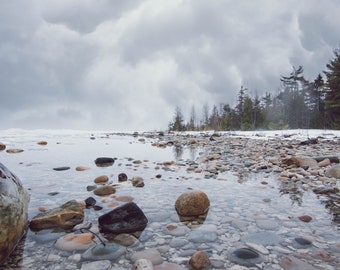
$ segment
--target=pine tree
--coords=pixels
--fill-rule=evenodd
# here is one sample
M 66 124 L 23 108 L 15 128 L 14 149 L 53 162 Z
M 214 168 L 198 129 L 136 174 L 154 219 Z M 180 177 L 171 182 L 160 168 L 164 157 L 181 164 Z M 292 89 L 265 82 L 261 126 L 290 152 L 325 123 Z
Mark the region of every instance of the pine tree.
M 334 59 L 329 62 L 326 66 L 328 70 L 324 71 L 327 78 L 327 82 L 326 82 L 328 89 L 325 100 L 325 107 L 327 119 L 330 127 L 336 129 L 340 129 L 340 48 L 334 51 Z

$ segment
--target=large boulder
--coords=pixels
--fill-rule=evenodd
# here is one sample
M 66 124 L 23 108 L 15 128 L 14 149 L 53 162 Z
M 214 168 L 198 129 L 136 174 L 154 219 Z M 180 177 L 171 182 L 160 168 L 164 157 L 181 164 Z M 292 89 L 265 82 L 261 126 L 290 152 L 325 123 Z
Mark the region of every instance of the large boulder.
M 78 202 L 73 200 L 67 202 L 61 206 L 47 211 L 39 214 L 37 216 L 33 217 L 30 223 L 30 229 L 36 231 L 44 229 L 54 228 L 69 229 L 73 228 L 76 225 L 83 222 L 84 216 L 84 204 Z
M 10 255 L 26 231 L 27 227 L 28 206 L 29 202 L 29 195 L 22 185 L 21 181 L 2 164 L 0 162 L 0 265 Z
M 287 158 L 282 160 L 282 165 L 287 166 L 296 165 L 294 166 L 301 167 L 309 167 L 313 168 L 314 167 L 318 167 L 318 163 L 314 158 L 301 156 L 297 156 L 295 157 Z
M 175 203 L 175 207 L 178 214 L 178 215 L 183 216 L 197 216 L 205 214 L 208 212 L 210 206 L 210 202 L 207 196 L 204 192 L 200 191 L 192 191 L 184 193 L 178 197 Z
M 132 233 L 144 230 L 148 222 L 148 220 L 141 209 L 133 202 L 130 202 L 118 207 L 107 213 L 99 217 L 98 219 L 100 231 L 106 233 L 118 234 L 125 233 Z

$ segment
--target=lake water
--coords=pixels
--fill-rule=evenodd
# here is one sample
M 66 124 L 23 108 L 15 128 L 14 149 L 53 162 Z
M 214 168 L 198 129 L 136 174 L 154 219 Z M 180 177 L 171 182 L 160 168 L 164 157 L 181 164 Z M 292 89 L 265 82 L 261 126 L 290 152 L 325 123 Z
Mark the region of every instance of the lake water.
M 141 188 L 133 187 L 129 181 L 124 183 L 117 189 L 116 196 L 130 195 L 149 219 L 148 226 L 141 235 L 138 250 L 145 248 L 158 248 L 164 260 L 186 266 L 191 253 L 199 249 L 205 250 L 215 263 L 213 269 L 227 269 L 235 265 L 227 259 L 232 250 L 244 246 L 248 241 L 265 247 L 269 254 L 265 254 L 265 259 L 261 266 L 264 269 L 280 269 L 279 260 L 286 256 L 292 256 L 322 269 L 336 269 L 339 265 L 340 240 L 337 226 L 332 221 L 331 215 L 316 195 L 311 191 L 305 191 L 299 204 L 290 194 L 283 195 L 279 191 L 279 184 L 276 173 L 261 173 L 251 174 L 241 180 L 233 170 L 218 174 L 216 178 L 207 179 L 200 173 L 188 173 L 184 165 L 190 160 L 194 161 L 199 158 L 201 149 L 185 147 L 177 150 L 174 146 L 159 148 L 150 145 L 158 138 L 145 138 L 145 142 L 139 140 L 140 137 L 117 135 L 101 132 L 69 131 L 35 131 L 9 130 L 0 132 L 0 140 L 8 148 L 20 148 L 24 150 L 21 154 L 9 154 L 4 151 L 0 152 L 0 161 L 19 177 L 31 196 L 29 208 L 29 220 L 39 213 L 38 207 L 54 208 L 72 199 L 83 200 L 94 195 L 85 188 L 94 184 L 93 180 L 99 175 L 107 175 L 113 183 L 117 183 L 118 173 L 126 173 L 129 179 L 137 175 L 144 179 L 145 186 Z M 11 265 L 17 269 L 80 269 L 82 264 L 75 255 L 55 249 L 53 235 L 50 241 L 42 241 L 30 230 L 22 246 L 22 251 L 17 253 L 10 258 Z M 211 205 L 204 223 L 196 229 L 186 229 L 184 235 L 172 236 L 166 232 L 166 227 L 170 224 L 187 227 L 180 222 L 175 210 L 174 205 L 178 196 L 191 189 L 203 191 L 207 194 Z M 86 211 L 85 220 L 97 225 L 97 218 L 108 210 L 109 201 L 95 197 L 104 210 L 96 211 Z M 112 167 L 97 167 L 94 162 L 97 157 L 109 157 L 118 158 Z M 127 255 L 112 263 L 114 269 L 131 269 L 132 263 Z M 192 230 L 203 231 L 201 233 L 214 232 L 218 239 L 203 241 L 202 238 L 196 239 L 192 234 Z M 299 247 L 294 241 L 298 238 L 311 240 L 312 245 Z M 300 222 L 297 217 L 303 215 L 313 216 L 313 221 L 309 223 Z M 278 236 L 282 240 L 266 243 L 261 240 L 266 237 L 270 238 L 271 234 Z M 161 164 L 166 161 L 176 161 L 177 165 L 164 168 Z M 183 240 L 183 247 L 174 247 L 174 239 Z M 54 167 L 70 166 L 68 171 L 54 171 Z M 84 171 L 75 171 L 76 166 L 85 166 L 91 169 Z M 248 240 L 264 232 L 262 239 Z M 45 147 L 36 143 L 43 140 L 49 142 Z M 140 160 L 141 164 L 134 164 L 133 160 Z M 157 173 L 161 175 L 160 179 L 156 177 Z M 52 197 L 49 193 L 57 194 Z M 134 253 L 133 247 L 129 252 Z

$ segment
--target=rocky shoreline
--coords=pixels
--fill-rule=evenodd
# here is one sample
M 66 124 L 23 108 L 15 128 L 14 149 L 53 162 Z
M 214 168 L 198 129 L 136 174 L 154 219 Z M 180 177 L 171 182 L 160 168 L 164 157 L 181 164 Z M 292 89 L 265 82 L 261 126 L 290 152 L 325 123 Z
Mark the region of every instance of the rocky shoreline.
M 240 185 L 249 183 L 257 178 L 254 190 L 261 192 L 275 192 L 287 197 L 295 205 L 301 205 L 305 194 L 312 193 L 317 195 L 320 202 L 329 212 L 333 226 L 338 226 L 340 221 L 340 204 L 339 187 L 340 171 L 339 160 L 340 138 L 331 135 L 300 139 L 293 136 L 257 136 L 253 138 L 221 133 L 185 134 L 141 133 L 128 134 L 122 133 L 107 133 L 103 135 L 91 135 L 90 140 L 109 140 L 113 136 L 133 137 L 134 143 L 150 145 L 155 148 L 172 148 L 176 158 L 153 163 L 150 167 L 150 161 L 131 158 L 105 157 L 106 163 L 99 165 L 100 156 L 94 161 L 95 167 L 117 167 L 113 175 L 97 175 L 93 180 L 93 184 L 86 187 L 90 196 L 82 199 L 76 198 L 84 209 L 76 223 L 72 225 L 73 231 L 56 232 L 51 239 L 47 240 L 46 232 L 35 233 L 29 232 L 25 245 L 26 249 L 35 248 L 37 257 L 44 255 L 44 262 L 30 258 L 23 260 L 21 269 L 27 269 L 39 265 L 39 269 L 224 269 L 336 269 L 339 263 L 340 241 L 335 239 L 326 243 L 323 235 L 328 233 L 321 228 L 322 222 L 314 228 L 313 221 L 318 218 L 312 212 L 300 214 L 296 211 L 286 215 L 281 215 L 268 207 L 273 199 L 265 196 L 259 205 L 264 205 L 265 211 L 256 211 L 257 205 L 249 204 L 250 217 L 238 202 L 248 195 L 236 194 L 229 214 L 220 204 L 225 204 L 221 188 L 227 187 L 230 176 Z M 123 232 L 109 239 L 108 251 L 102 247 L 101 240 L 109 238 L 102 234 L 96 224 L 99 212 L 136 201 L 149 221 L 148 226 L 137 235 Z M 175 208 L 185 212 L 186 206 L 178 206 L 176 200 L 182 192 L 177 195 L 170 195 L 178 185 L 166 187 L 174 179 L 189 186 L 186 192 L 199 187 L 200 191 L 209 193 L 206 199 L 212 201 L 204 204 L 202 213 L 195 213 L 195 218 L 181 217 L 176 214 Z M 149 186 L 154 185 L 159 188 L 160 198 L 168 197 L 163 206 L 158 196 L 158 203 L 150 199 L 156 191 Z M 104 249 L 100 252 L 111 252 L 111 256 L 96 258 L 88 249 Z M 92 164 L 79 164 L 74 170 L 80 173 L 91 170 Z M 2 144 L 6 154 L 20 154 L 26 149 L 8 148 Z M 54 168 L 55 173 L 74 169 L 68 165 Z M 8 269 L 17 263 L 15 253 L 4 268 Z M 183 151 L 193 152 L 191 158 L 182 159 Z M 38 146 L 47 147 L 49 142 L 38 141 Z M 50 211 L 41 205 L 41 214 Z M 319 231 L 314 234 L 309 232 L 311 228 Z M 261 193 L 253 196 L 263 197 Z

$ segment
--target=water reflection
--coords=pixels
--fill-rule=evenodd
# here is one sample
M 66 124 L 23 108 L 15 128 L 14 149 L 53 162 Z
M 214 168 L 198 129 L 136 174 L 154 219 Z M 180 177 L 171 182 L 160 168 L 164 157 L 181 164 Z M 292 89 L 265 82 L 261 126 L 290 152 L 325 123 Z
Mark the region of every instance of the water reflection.
M 181 159 L 187 159 L 192 160 L 192 161 L 196 159 L 198 150 L 197 146 L 193 145 L 188 145 L 190 146 L 185 147 L 181 144 L 175 144 L 174 143 L 173 148 L 174 159 L 177 161 Z

